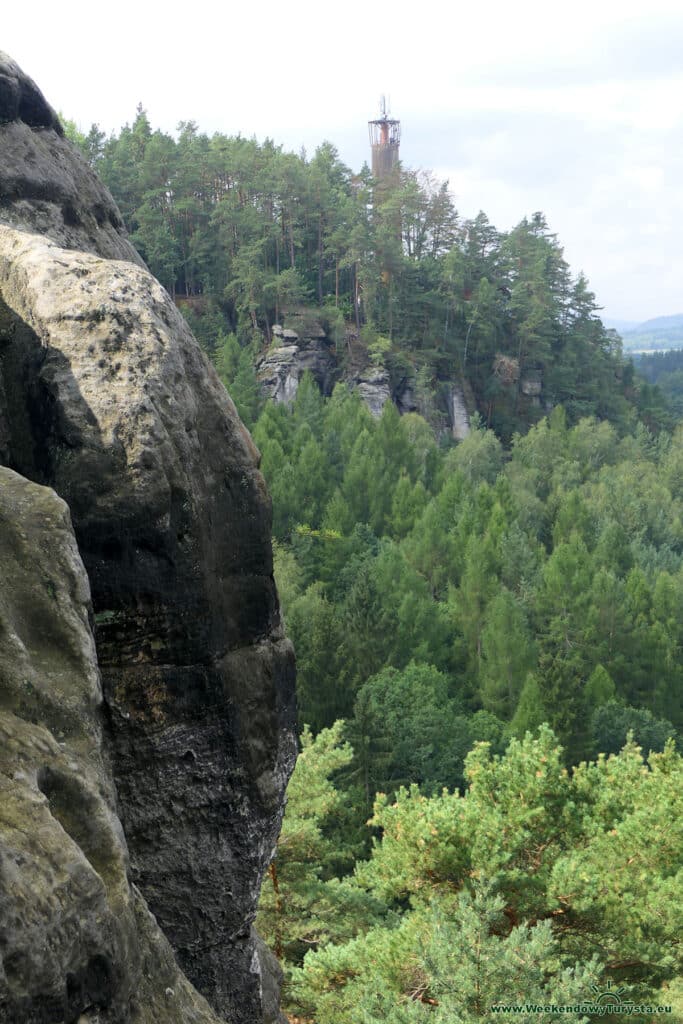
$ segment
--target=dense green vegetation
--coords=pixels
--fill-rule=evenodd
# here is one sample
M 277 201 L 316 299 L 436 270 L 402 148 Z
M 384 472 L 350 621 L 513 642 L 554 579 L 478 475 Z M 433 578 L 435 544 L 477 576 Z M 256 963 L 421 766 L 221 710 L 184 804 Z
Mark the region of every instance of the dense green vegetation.
M 252 352 L 271 341 L 271 328 L 288 311 L 311 302 L 337 347 L 340 362 L 352 358 L 347 333 L 353 331 L 366 356 L 387 366 L 394 385 L 407 375 L 417 380 L 425 411 L 432 405 L 435 418 L 445 412 L 443 381 L 466 378 L 484 421 L 505 438 L 541 419 L 544 409 L 523 390 L 542 382 L 545 402 L 564 405 L 571 424 L 587 414 L 624 423 L 638 395 L 630 366 L 622 363 L 619 337 L 603 327 L 585 278 L 572 278 L 558 242 L 539 213 L 507 232 L 498 232 L 482 213 L 470 222 L 457 217 L 447 186 L 422 173 L 402 170 L 392 188 L 377 188 L 366 167 L 355 175 L 341 163 L 333 146 L 324 142 L 311 158 L 284 152 L 271 141 L 201 134 L 194 122 L 180 124 L 177 139 L 153 129 L 141 107 L 133 124 L 106 140 L 94 125 L 87 137 L 70 125 L 70 133 L 113 192 L 134 241 L 154 273 L 177 299 L 202 342 L 212 354 L 230 332 Z
M 636 358 L 635 363 L 639 374 L 652 385 L 656 386 L 661 392 L 673 413 L 679 419 L 683 419 L 683 348 L 669 351 L 652 353 L 643 353 Z
M 433 788 L 461 782 L 462 760 L 474 738 L 497 740 L 549 721 L 564 744 L 570 761 L 619 747 L 606 746 L 609 714 L 621 721 L 623 706 L 638 708 L 681 727 L 683 683 L 680 647 L 683 637 L 683 430 L 655 437 L 643 427 L 621 438 L 613 426 L 587 419 L 570 428 L 561 409 L 515 440 L 508 454 L 493 433 L 479 428 L 453 450 L 439 450 L 425 421 L 415 414 L 400 417 L 391 404 L 375 422 L 359 398 L 341 386 L 326 404 L 310 378 L 303 383 L 292 408 L 267 404 L 253 430 L 273 497 L 278 579 L 288 629 L 298 651 L 300 719 L 315 731 L 347 718 L 369 794 L 411 780 Z M 431 727 L 450 737 L 448 764 L 420 751 L 419 732 L 425 729 L 424 749 L 444 747 Z M 482 734 L 474 737 L 465 725 L 476 713 Z M 410 753 L 410 766 L 397 757 L 403 742 Z
M 680 939 L 683 930 L 681 887 L 683 844 L 683 762 L 672 746 L 645 761 L 638 747 L 629 742 L 620 754 L 588 763 L 568 773 L 552 733 L 544 726 L 536 737 L 512 742 L 504 756 L 493 756 L 487 743 L 478 745 L 467 758 L 465 793 L 447 791 L 428 798 L 417 786 L 400 789 L 394 800 L 378 796 L 371 824 L 378 834 L 371 855 L 343 882 L 321 879 L 321 827 L 340 799 L 327 776 L 350 755 L 339 743 L 339 730 L 323 731 L 314 743 L 307 736 L 290 792 L 291 803 L 276 861 L 281 874 L 277 903 L 270 887 L 265 887 L 259 925 L 293 961 L 309 945 L 302 968 L 291 969 L 288 1002 L 308 1019 L 333 1024 L 416 1024 L 491 1021 L 495 1004 L 562 1004 L 577 1008 L 561 1015 L 574 1022 L 600 1018 L 580 1009 L 609 988 L 637 1006 L 670 1006 L 677 1021 L 683 1011 Z M 659 1019 L 648 1011 L 631 1014 L 639 1022 Z M 533 1017 L 547 1023 L 558 1016 L 547 1011 Z
M 683 429 L 654 436 L 642 425 L 622 436 L 612 425 L 587 418 L 570 428 L 560 407 L 505 450 L 494 434 L 480 427 L 455 448 L 441 450 L 426 422 L 414 414 L 400 417 L 390 403 L 376 422 L 358 397 L 340 385 L 327 403 L 308 377 L 291 408 L 267 404 L 253 428 L 274 499 L 277 576 L 287 627 L 297 649 L 300 721 L 307 726 L 278 853 L 264 888 L 259 925 L 288 966 L 287 1004 L 321 1023 L 486 1020 L 495 1000 L 571 1003 L 610 981 L 636 1001 L 681 1005 L 677 952 L 681 921 L 669 908 L 683 903 L 683 848 L 678 827 L 681 764 L 671 752 L 645 766 L 634 744 L 659 752 L 683 726 Z M 594 766 L 570 770 L 586 757 Z
M 287 969 L 286 1006 L 321 1024 L 490 1021 L 495 1002 L 581 1003 L 608 984 L 623 987 L 622 998 L 683 1007 L 679 942 L 683 896 L 682 767 L 673 745 L 683 727 L 683 425 L 676 429 L 677 391 L 652 375 L 641 382 L 621 356 L 619 337 L 604 329 L 586 281 L 572 278 L 559 245 L 539 213 L 501 234 L 481 215 L 468 223 L 457 218 L 446 185 L 404 170 L 391 189 L 378 189 L 366 169 L 353 175 L 326 143 L 309 159 L 245 138 L 205 137 L 189 122 L 175 139 L 153 130 L 141 109 L 134 123 L 112 138 L 70 132 L 113 191 L 140 252 L 180 304 L 253 433 L 273 499 L 276 573 L 286 626 L 297 652 L 301 749 L 278 850 L 263 889 L 258 925 Z M 400 416 L 391 402 L 375 420 L 357 394 L 341 383 L 327 400 L 306 376 L 291 407 L 263 403 L 254 368 L 276 321 L 310 307 L 337 348 L 341 367 L 360 357 L 389 371 L 392 383 L 411 376 L 422 414 Z M 479 411 L 470 436 L 455 447 L 444 432 L 444 387 L 455 378 L 466 382 Z

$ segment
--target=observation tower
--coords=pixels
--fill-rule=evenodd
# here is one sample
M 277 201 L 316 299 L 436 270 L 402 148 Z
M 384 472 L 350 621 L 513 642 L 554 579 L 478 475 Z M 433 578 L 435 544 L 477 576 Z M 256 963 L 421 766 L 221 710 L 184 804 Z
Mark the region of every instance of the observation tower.
M 401 129 L 399 120 L 390 118 L 387 109 L 386 97 L 382 96 L 380 103 L 381 117 L 368 122 L 369 133 L 372 155 L 372 175 L 379 183 L 392 176 L 397 167 L 399 159 L 399 149 Z

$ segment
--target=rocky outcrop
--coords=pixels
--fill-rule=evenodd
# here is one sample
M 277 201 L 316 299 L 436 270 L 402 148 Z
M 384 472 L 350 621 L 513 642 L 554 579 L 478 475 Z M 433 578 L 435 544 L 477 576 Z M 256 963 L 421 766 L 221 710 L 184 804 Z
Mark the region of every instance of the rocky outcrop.
M 457 383 L 452 383 L 449 388 L 448 393 L 448 401 L 449 421 L 453 438 L 459 441 L 467 437 L 470 432 L 470 421 L 463 387 Z
M 543 390 L 543 371 L 539 368 L 534 369 L 530 368 L 522 371 L 519 360 L 501 353 L 497 353 L 494 359 L 492 369 L 493 373 L 505 388 L 526 400 L 531 407 L 540 407 Z
M 408 413 L 419 411 L 419 406 L 416 394 L 416 383 L 414 379 L 409 377 L 401 379 L 395 391 L 394 399 L 400 414 L 404 415 Z
M 355 379 L 353 384 L 368 407 L 373 417 L 379 418 L 386 403 L 391 400 L 390 378 L 388 372 L 382 368 L 374 370 L 369 369 Z
M 543 392 L 543 380 L 541 371 L 536 371 L 536 374 L 530 374 L 521 378 L 520 383 L 520 392 L 527 399 L 532 407 L 540 407 L 542 403 L 541 399 Z
M 257 366 L 257 377 L 265 397 L 277 403 L 291 404 L 295 399 L 302 371 L 299 359 L 300 351 L 298 346 L 293 344 L 287 345 L 277 344 L 270 347 Z
M 98 254 L 109 258 L 124 259 L 143 265 L 140 258 L 126 237 L 122 219 L 113 199 L 83 158 L 65 138 L 57 116 L 35 85 L 7 55 L 0 51 L 0 222 L 41 234 L 64 246 Z
M 301 378 L 307 371 L 311 373 L 324 396 L 331 394 L 334 384 L 339 377 L 339 370 L 324 331 L 316 321 L 302 318 L 290 318 L 297 328 L 275 324 L 272 328 L 273 342 L 257 367 L 257 376 L 265 396 L 278 403 L 291 403 L 295 398 Z
M 136 887 L 128 882 L 128 851 L 115 807 L 115 789 L 102 738 L 102 695 L 92 632 L 89 583 L 77 549 L 67 506 L 50 490 L 29 482 L 8 469 L 0 469 L 0 873 L 0 1020 L 5 1024 L 90 1021 L 108 1024 L 130 1021 L 139 1024 L 218 1024 L 218 1019 L 178 969 L 170 948 Z
M 37 483 L 50 485 L 69 505 L 79 549 L 90 580 L 106 712 L 105 747 L 112 764 L 119 809 L 130 853 L 129 875 L 151 908 L 189 979 L 227 1020 L 252 1024 L 261 1017 L 265 990 L 262 961 L 251 930 L 260 884 L 280 827 L 285 785 L 295 757 L 293 656 L 282 631 L 272 574 L 269 501 L 257 467 L 258 455 L 232 404 L 167 294 L 138 262 L 114 215 L 102 219 L 92 197 L 101 189 L 106 210 L 114 203 L 52 124 L 32 124 L 20 118 L 0 125 L 0 163 L 11 168 L 16 189 L 0 214 L 0 312 L 0 459 Z M 35 193 L 34 154 L 56 159 L 55 179 L 65 188 Z M 73 179 L 80 203 L 73 218 L 61 202 Z M 14 64 L 0 64 L 0 80 L 23 81 Z

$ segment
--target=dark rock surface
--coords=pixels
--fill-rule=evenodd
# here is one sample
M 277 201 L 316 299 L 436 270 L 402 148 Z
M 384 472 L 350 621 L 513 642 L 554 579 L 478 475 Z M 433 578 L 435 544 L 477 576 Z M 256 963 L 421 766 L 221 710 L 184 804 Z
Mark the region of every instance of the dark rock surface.
M 102 1024 L 218 1024 L 218 1019 L 179 971 L 170 948 L 139 893 L 128 881 L 128 851 L 115 807 L 114 785 L 102 738 L 100 681 L 90 623 L 90 592 L 65 503 L 51 490 L 31 483 L 8 469 L 0 468 L 0 827 L 0 1021 L 4 1024 L 73 1024 L 87 1021 Z
M 7 55 L 0 51 L 0 222 L 41 234 L 63 246 L 95 253 L 108 258 L 123 259 L 143 265 L 141 259 L 127 239 L 121 216 L 110 194 L 75 148 L 65 139 L 57 116 L 35 85 Z
M 63 135 L 63 130 L 55 111 L 51 108 L 34 82 L 5 53 L 0 53 L 0 122 L 21 122 L 32 128 L 51 128 L 59 135 Z
M 106 741 L 115 777 L 119 809 L 130 851 L 130 873 L 158 920 L 188 978 L 230 1022 L 253 1022 L 262 1019 L 264 990 L 259 957 L 251 930 L 260 884 L 279 830 L 286 782 L 295 758 L 293 655 L 282 632 L 272 574 L 269 500 L 257 467 L 258 455 L 230 400 L 167 294 L 141 266 L 119 227 L 112 199 L 53 125 L 32 125 L 20 119 L 0 125 L 0 410 L 0 460 L 32 480 L 52 486 L 69 504 L 79 547 L 90 580 L 106 708 Z M 65 214 L 64 196 L 74 196 L 76 215 Z M 1 73 L 17 69 L 2 57 Z

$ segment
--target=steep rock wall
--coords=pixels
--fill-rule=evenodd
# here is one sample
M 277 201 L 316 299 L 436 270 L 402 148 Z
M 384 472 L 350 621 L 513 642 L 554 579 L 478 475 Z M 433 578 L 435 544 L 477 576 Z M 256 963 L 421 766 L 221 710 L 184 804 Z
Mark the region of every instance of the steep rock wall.
M 324 396 L 329 396 L 337 382 L 342 381 L 351 389 L 357 391 L 375 419 L 380 418 L 386 402 L 393 401 L 401 415 L 409 412 L 430 413 L 421 409 L 415 378 L 408 375 L 392 382 L 392 374 L 383 366 L 375 367 L 370 364 L 367 349 L 360 344 L 355 331 L 347 331 L 345 349 L 348 361 L 344 369 L 335 348 L 311 310 L 285 316 L 287 327 L 277 324 L 272 327 L 273 340 L 256 365 L 256 372 L 263 396 L 277 403 L 291 404 L 295 399 L 301 379 L 306 372 L 310 372 Z M 461 441 L 470 432 L 470 416 L 476 407 L 474 396 L 466 380 L 458 378 L 452 381 L 445 396 L 443 410 L 453 437 Z
M 128 855 L 121 825 L 116 815 L 114 784 L 102 741 L 100 679 L 89 620 L 91 612 L 89 584 L 76 545 L 66 504 L 49 489 L 33 484 L 8 469 L 0 468 L 0 789 L 0 1020 L 5 1024 L 94 1021 L 104 1024 L 218 1024 L 218 1019 L 179 971 L 171 950 L 138 891 L 127 879 Z
M 257 376 L 265 396 L 278 403 L 291 403 L 295 398 L 301 379 L 306 372 L 311 372 L 323 395 L 330 395 L 340 374 L 332 348 L 320 324 L 312 318 L 289 316 L 287 321 L 295 326 L 284 328 L 276 323 L 272 328 L 273 343 L 257 365 Z
M 286 782 L 295 758 L 293 656 L 281 629 L 272 573 L 269 501 L 257 467 L 258 455 L 231 402 L 167 294 L 140 265 L 114 216 L 102 218 L 86 190 L 101 188 L 46 115 L 34 125 L 20 118 L 0 124 L 0 164 L 11 167 L 14 191 L 0 211 L 0 307 L 0 460 L 33 480 L 52 486 L 69 504 L 79 548 L 90 579 L 107 713 L 107 738 L 131 861 L 130 871 L 172 945 L 187 977 L 229 1021 L 255 1022 L 262 1015 L 262 962 L 251 929 L 260 883 L 280 826 Z M 34 153 L 45 155 L 47 181 L 50 155 L 58 154 L 60 192 L 35 192 Z M 0 58 L 0 97 L 6 80 L 32 92 L 15 65 Z M 65 212 L 61 197 L 73 184 L 81 200 L 78 216 Z M 13 110 L 0 102 L 0 120 Z

